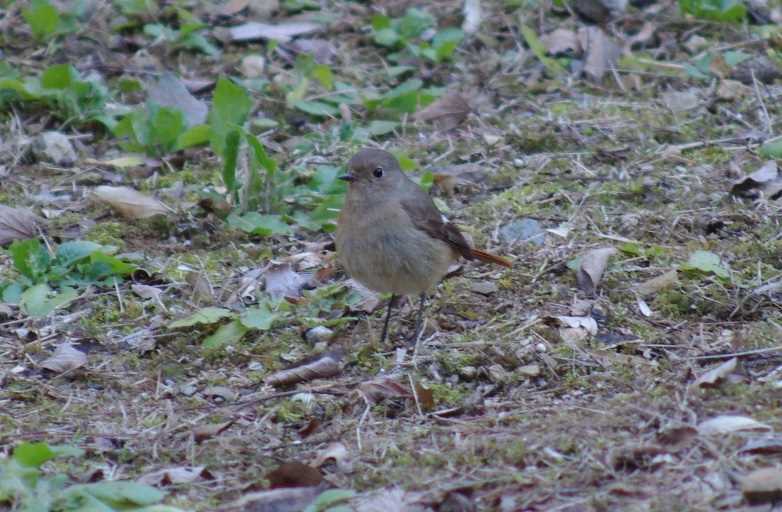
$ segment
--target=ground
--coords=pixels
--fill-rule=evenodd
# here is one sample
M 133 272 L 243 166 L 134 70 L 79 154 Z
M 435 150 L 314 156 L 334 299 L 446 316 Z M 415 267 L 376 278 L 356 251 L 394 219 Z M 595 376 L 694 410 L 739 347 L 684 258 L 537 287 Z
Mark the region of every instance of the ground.
M 81 447 L 81 456 L 53 460 L 42 467 L 43 474 L 66 474 L 70 483 L 139 480 L 168 492 L 164 503 L 186 510 L 300 510 L 329 488 L 355 492 L 344 503 L 356 510 L 770 510 L 782 492 L 779 468 L 782 464 L 782 345 L 782 234 L 780 230 L 779 123 L 780 6 L 755 6 L 743 23 L 703 20 L 669 3 L 642 2 L 592 20 L 551 2 L 483 2 L 478 29 L 463 25 L 462 2 L 278 2 L 88 3 L 46 25 L 43 4 L 15 4 L 5 11 L 0 92 L 0 204 L 37 214 L 34 228 L 0 210 L 0 235 L 13 231 L 0 255 L 0 443 L 7 458 L 23 442 Z M 401 301 L 385 345 L 378 341 L 387 299 L 351 285 L 337 264 L 331 239 L 344 185 L 335 179 L 344 161 L 365 145 L 389 148 L 476 245 L 512 259 L 512 269 L 462 262 L 429 297 L 424 331 L 410 342 L 416 301 Z M 283 24 L 294 20 L 319 26 L 312 34 L 295 25 L 289 41 L 269 42 L 267 32 L 247 43 L 225 31 L 250 20 Z M 212 103 L 207 136 L 193 145 L 181 142 L 188 125 L 143 103 L 157 93 L 157 103 L 197 115 Z M 39 273 L 33 257 L 74 241 L 96 241 L 61 275 L 47 262 Z M 31 147 L 45 130 L 64 133 L 75 147 L 75 161 L 47 157 Z M 19 89 L 54 64 L 72 63 L 78 78 L 56 89 Z M 236 139 L 236 187 L 230 162 L 230 123 L 246 123 Z M 4 495 L 0 485 L 0 509 L 21 509 L 26 495 Z M 76 294 L 55 308 L 47 299 L 68 285 Z M 139 113 L 134 125 L 110 113 L 117 105 Z M 277 169 L 253 151 L 252 140 L 259 141 Z M 102 91 L 81 92 L 88 79 L 100 79 Z M 186 85 L 194 103 L 177 94 L 160 92 Z M 22 238 L 39 239 L 40 245 L 19 245 Z M 45 510 L 76 510 L 60 503 Z

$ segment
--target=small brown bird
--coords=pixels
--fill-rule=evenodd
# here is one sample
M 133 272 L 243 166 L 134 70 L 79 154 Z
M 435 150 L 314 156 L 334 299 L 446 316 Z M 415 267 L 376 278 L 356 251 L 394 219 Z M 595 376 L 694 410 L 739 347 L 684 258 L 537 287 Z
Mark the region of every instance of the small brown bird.
M 344 205 L 339 216 L 336 234 L 336 245 L 339 261 L 350 276 L 374 291 L 392 294 L 386 315 L 380 343 L 385 341 L 394 300 L 399 295 L 420 294 L 420 303 L 416 324 L 415 338 L 420 331 L 424 308 L 425 294 L 445 276 L 450 265 L 460 257 L 512 267 L 509 260 L 471 247 L 457 227 L 443 217 L 428 194 L 402 172 L 395 157 L 386 151 L 375 149 L 363 149 L 348 162 L 348 174 L 339 177 L 349 183 Z

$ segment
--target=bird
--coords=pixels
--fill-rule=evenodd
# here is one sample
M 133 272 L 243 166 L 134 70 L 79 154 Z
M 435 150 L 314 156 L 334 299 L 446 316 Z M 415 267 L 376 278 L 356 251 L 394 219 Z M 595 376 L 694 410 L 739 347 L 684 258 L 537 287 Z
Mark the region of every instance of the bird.
M 391 294 L 381 336 L 381 345 L 385 342 L 394 303 L 397 297 L 407 295 L 418 295 L 420 299 L 413 340 L 419 336 L 425 307 L 426 294 L 446 275 L 451 264 L 461 258 L 495 264 L 510 268 L 512 264 L 509 259 L 472 247 L 457 226 L 447 220 L 437 208 L 431 197 L 402 171 L 396 158 L 389 152 L 373 148 L 364 148 L 354 155 L 347 164 L 347 173 L 338 177 L 348 183 L 344 204 L 338 218 L 335 241 L 338 261 L 349 276 L 366 287 L 377 292 Z

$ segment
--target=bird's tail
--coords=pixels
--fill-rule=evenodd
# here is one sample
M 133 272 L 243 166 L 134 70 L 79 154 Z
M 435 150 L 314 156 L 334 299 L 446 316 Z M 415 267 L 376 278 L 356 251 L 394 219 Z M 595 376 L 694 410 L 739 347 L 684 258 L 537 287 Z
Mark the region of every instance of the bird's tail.
M 471 248 L 470 251 L 472 257 L 481 261 L 484 262 L 497 264 L 508 268 L 512 268 L 512 264 L 509 259 L 486 252 L 482 250 Z

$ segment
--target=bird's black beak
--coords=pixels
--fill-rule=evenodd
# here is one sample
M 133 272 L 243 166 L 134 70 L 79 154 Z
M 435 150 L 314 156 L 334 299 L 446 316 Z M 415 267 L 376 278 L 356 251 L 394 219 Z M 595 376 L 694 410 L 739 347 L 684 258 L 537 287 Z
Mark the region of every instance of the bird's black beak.
M 338 179 L 348 182 L 352 182 L 356 179 L 355 178 L 352 174 L 348 173 L 344 175 L 338 176 Z

